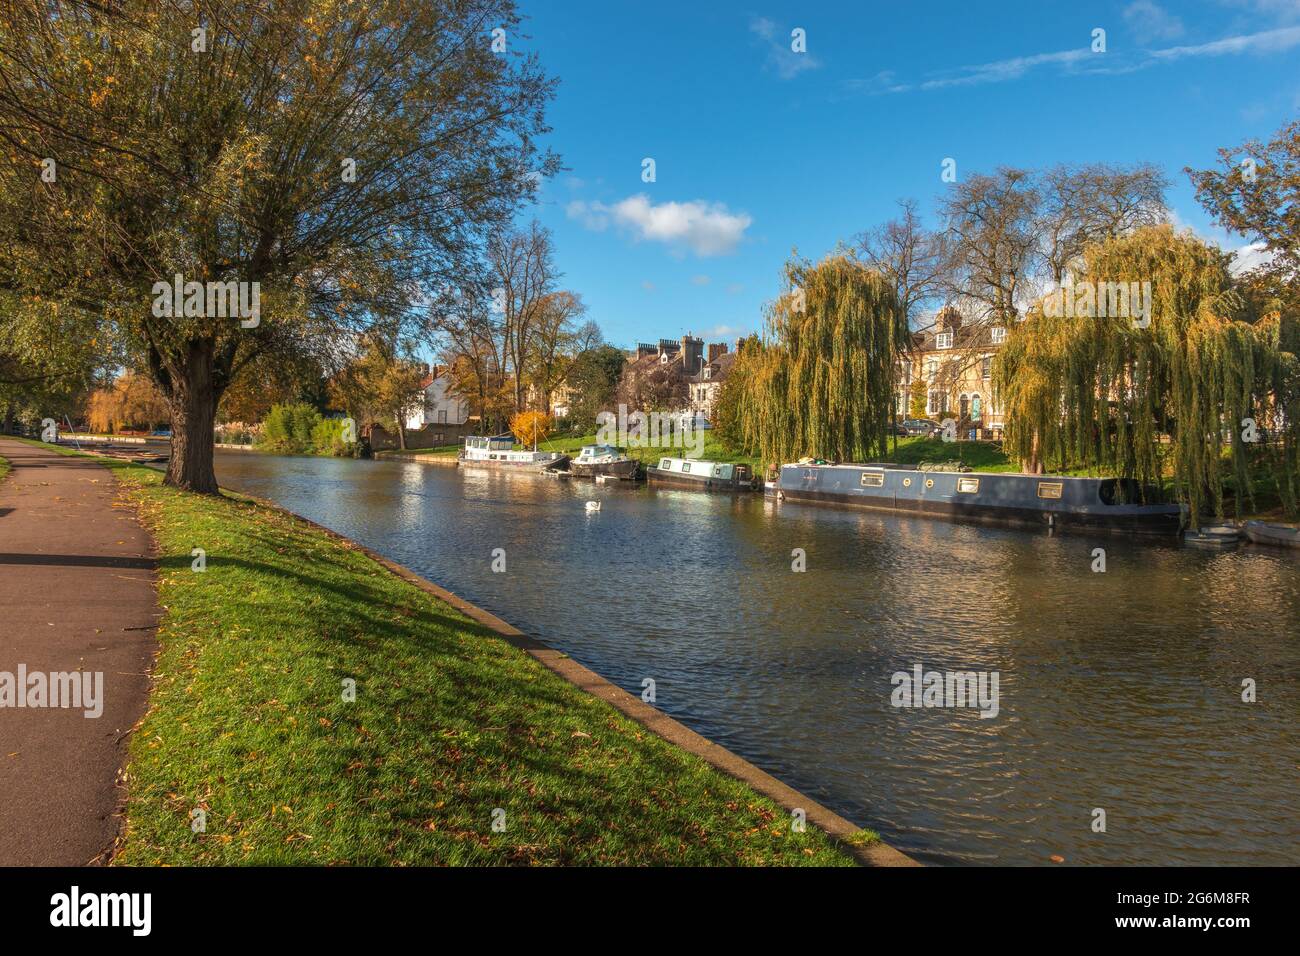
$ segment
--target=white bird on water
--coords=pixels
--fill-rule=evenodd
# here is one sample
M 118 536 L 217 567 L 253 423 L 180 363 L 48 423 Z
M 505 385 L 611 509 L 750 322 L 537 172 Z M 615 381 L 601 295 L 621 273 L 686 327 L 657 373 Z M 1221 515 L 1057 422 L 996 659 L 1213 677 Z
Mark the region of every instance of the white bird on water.
M 595 512 L 601 510 L 601 501 L 587 501 L 585 506 L 587 512 Z

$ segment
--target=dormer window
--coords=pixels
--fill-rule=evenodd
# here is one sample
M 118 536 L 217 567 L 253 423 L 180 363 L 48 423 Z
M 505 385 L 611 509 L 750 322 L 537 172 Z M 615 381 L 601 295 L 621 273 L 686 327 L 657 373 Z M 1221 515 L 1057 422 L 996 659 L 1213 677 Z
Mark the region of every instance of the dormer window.
M 704 372 L 704 378 L 707 379 L 711 378 L 712 371 L 712 367 L 705 367 Z
M 996 326 L 991 328 L 991 342 L 995 345 L 1000 345 L 1005 341 L 1006 333 L 1006 328 L 1001 326 Z
M 667 353 L 661 353 L 660 358 L 660 363 L 665 365 L 669 362 L 669 357 Z
M 941 349 L 948 349 L 952 347 L 953 343 L 953 333 L 949 331 L 936 334 L 936 348 Z

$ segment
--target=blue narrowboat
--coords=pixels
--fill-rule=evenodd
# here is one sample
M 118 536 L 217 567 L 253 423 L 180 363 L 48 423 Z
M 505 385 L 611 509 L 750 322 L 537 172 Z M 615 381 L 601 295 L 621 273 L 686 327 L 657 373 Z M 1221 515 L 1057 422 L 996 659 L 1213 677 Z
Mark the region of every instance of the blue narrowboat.
M 1015 526 L 1059 530 L 1107 531 L 1176 536 L 1181 531 L 1186 509 L 1176 504 L 1141 504 L 1138 483 L 1128 479 L 1053 476 L 909 469 L 877 464 L 786 464 L 782 466 L 776 492 L 784 500 L 836 506 L 899 511 Z

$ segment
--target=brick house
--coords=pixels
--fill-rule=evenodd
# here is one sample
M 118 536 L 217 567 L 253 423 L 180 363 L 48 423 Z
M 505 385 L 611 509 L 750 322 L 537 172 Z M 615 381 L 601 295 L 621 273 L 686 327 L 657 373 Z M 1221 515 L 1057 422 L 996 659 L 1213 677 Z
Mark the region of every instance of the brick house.
M 1004 426 L 1004 413 L 992 384 L 992 361 L 1005 340 L 1006 328 L 981 324 L 965 324 L 957 310 L 949 308 L 940 312 L 932 325 L 913 334 L 912 347 L 900 364 L 900 375 L 896 400 L 896 412 L 900 420 L 911 418 L 911 392 L 915 381 L 924 381 L 926 390 L 926 417 L 936 421 L 946 416 L 957 420 L 960 437 L 965 438 L 970 429 L 977 428 L 981 437 L 999 438 Z

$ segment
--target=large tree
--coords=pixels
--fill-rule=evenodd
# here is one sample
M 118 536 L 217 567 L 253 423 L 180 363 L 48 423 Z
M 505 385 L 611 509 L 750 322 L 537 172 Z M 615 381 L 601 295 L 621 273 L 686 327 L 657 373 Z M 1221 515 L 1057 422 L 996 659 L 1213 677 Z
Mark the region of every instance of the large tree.
M 796 259 L 785 267 L 789 291 L 778 298 L 770 310 L 765 338 L 760 345 L 741 349 L 731 373 L 744 390 L 734 395 L 736 427 L 744 447 L 772 464 L 808 455 L 860 462 L 887 454 L 899 362 L 908 336 L 907 319 L 892 282 L 880 273 L 840 254 L 816 264 Z
M 29 317 L 53 303 L 114 327 L 145 364 L 170 405 L 173 437 L 168 483 L 213 494 L 212 428 L 220 395 L 247 364 L 265 355 L 334 352 L 346 329 L 378 325 L 394 332 L 417 320 L 431 291 L 466 275 L 489 233 L 504 223 L 557 162 L 535 146 L 553 87 L 533 58 L 507 52 L 520 26 L 512 0 L 335 0 L 119 2 L 0 0 L 0 289 L 11 292 Z M 260 314 L 215 315 L 213 285 L 233 282 L 249 307 L 260 289 Z M 154 286 L 184 281 L 185 314 L 173 314 Z
M 1149 327 L 1126 316 L 1081 317 L 1035 307 L 1027 319 L 1015 327 L 994 363 L 994 383 L 1002 396 L 1007 415 L 1006 448 L 1032 472 L 1049 462 L 1060 468 L 1083 465 L 1136 481 L 1142 491 L 1172 476 L 1178 497 L 1189 505 L 1193 525 L 1208 513 L 1224 514 L 1224 439 L 1227 435 L 1238 510 L 1253 492 L 1249 445 L 1255 437 L 1245 421 L 1267 421 L 1294 434 L 1298 422 L 1279 415 L 1274 382 L 1296 370 L 1296 356 L 1281 345 L 1282 313 L 1260 310 L 1258 301 L 1244 295 L 1228 270 L 1230 256 L 1166 225 L 1142 229 L 1086 248 L 1076 276 L 1083 282 L 1150 282 L 1152 298 Z M 1292 509 L 1295 505 L 1295 480 L 1283 479 L 1282 495 Z

